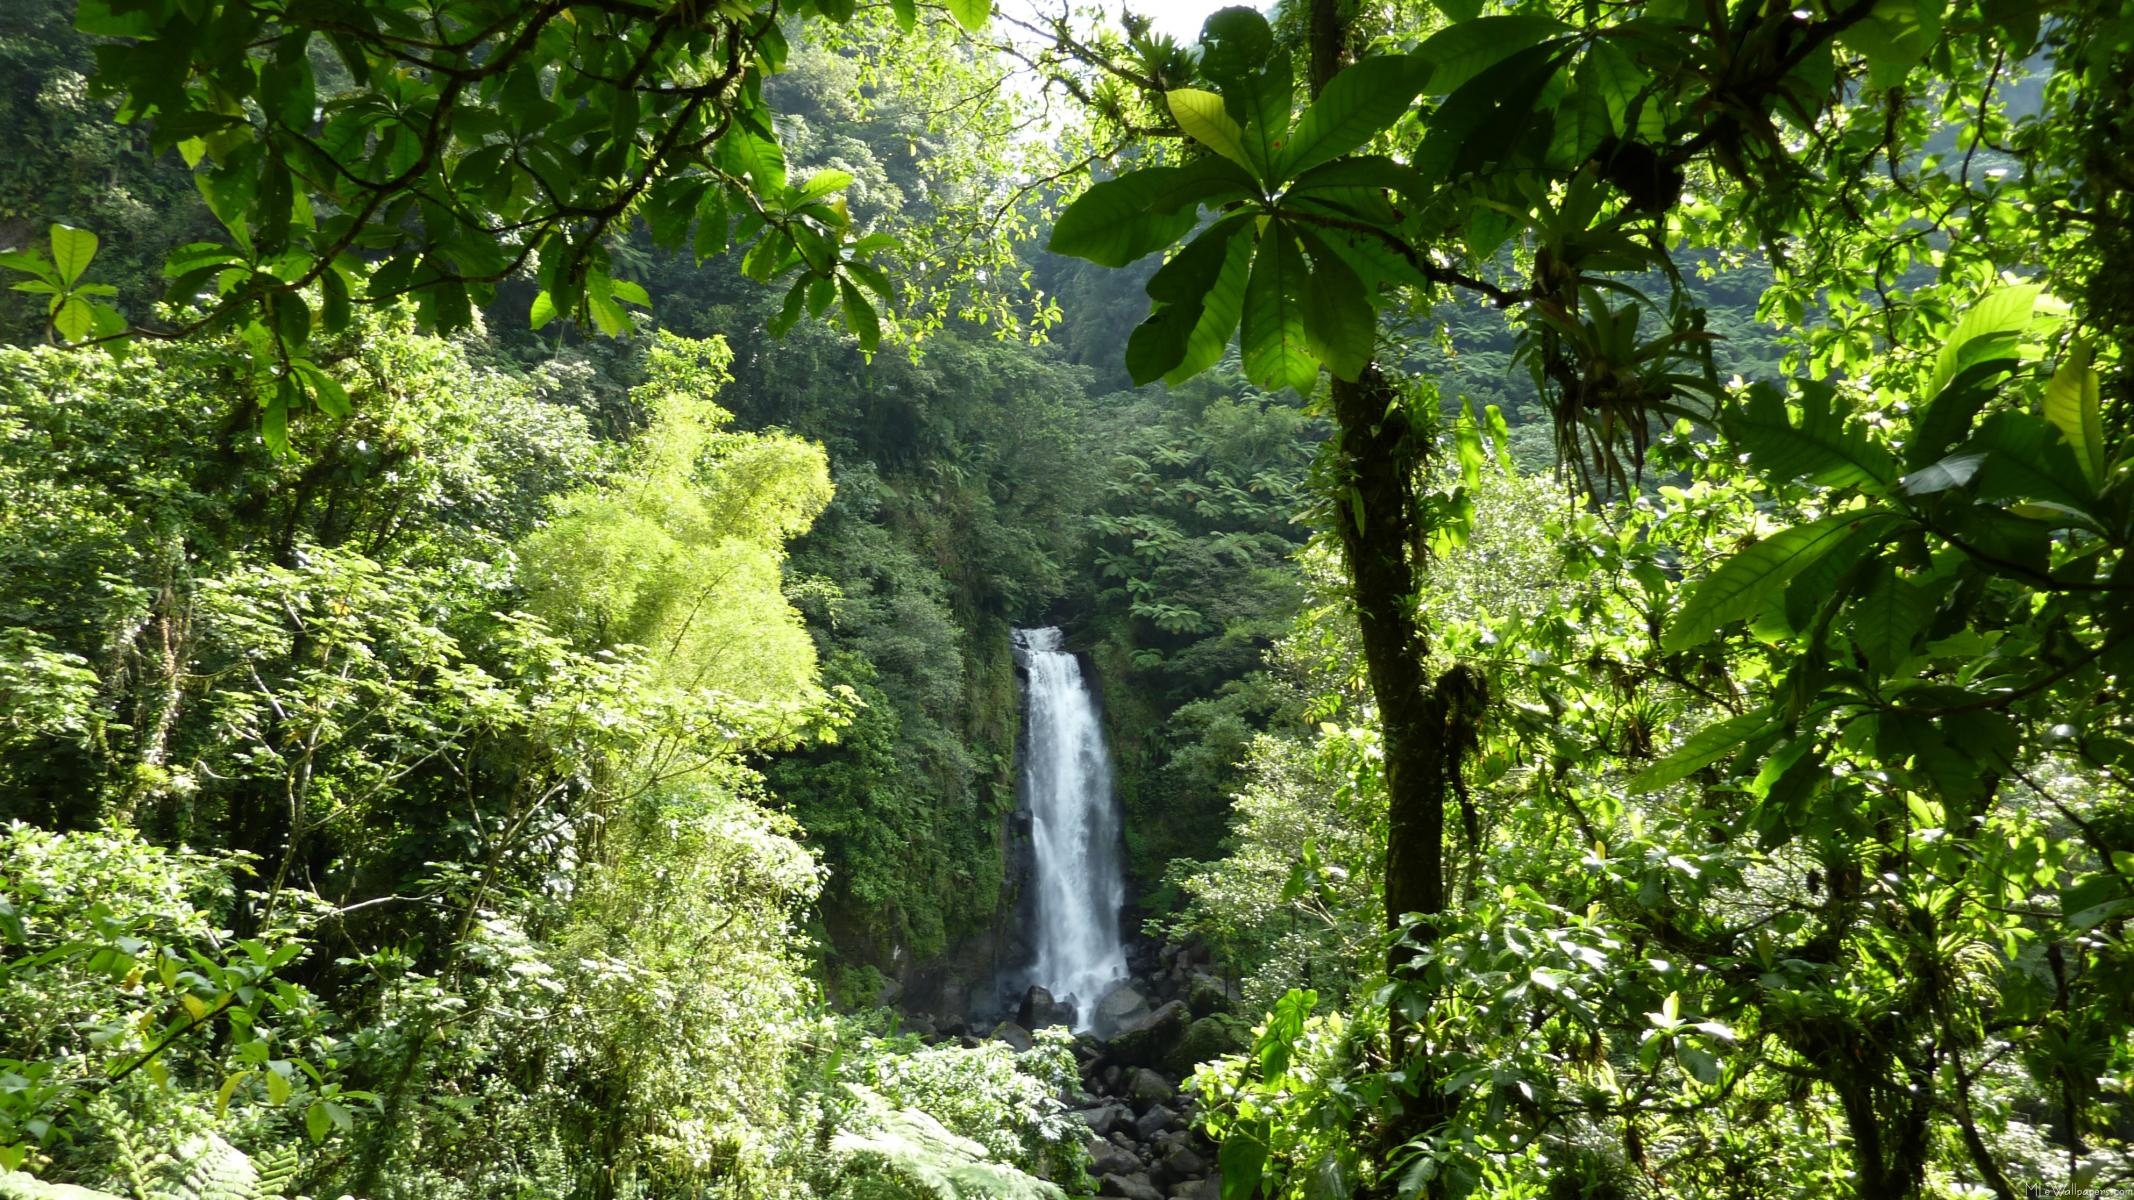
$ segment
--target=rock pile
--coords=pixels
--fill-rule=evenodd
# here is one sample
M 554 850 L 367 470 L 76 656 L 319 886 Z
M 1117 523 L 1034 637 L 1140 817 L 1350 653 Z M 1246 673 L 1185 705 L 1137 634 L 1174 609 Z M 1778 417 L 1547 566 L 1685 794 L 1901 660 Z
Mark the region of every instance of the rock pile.
M 1196 947 L 1138 947 L 1135 977 L 1101 999 L 1093 1012 L 1097 1032 L 1079 1035 L 1076 1050 L 1081 1067 L 1082 1093 L 1066 1098 L 1090 1131 L 1088 1145 L 1099 1196 L 1124 1200 L 1220 1200 L 1216 1146 L 1193 1126 L 1198 1102 L 1178 1084 L 1201 1061 L 1243 1048 L 1250 1026 L 1237 1015 L 1237 988 L 1214 972 L 1209 957 Z M 1043 989 L 1032 987 L 1023 997 L 1018 1016 L 1061 1010 Z M 1011 1027 L 994 1033 L 1009 1040 L 1026 1030 Z

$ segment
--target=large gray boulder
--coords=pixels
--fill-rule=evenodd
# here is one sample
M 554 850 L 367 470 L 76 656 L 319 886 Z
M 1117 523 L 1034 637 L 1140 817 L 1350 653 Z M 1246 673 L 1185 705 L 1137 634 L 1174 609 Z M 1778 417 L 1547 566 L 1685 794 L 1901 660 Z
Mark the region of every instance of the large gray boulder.
M 1092 1160 L 1090 1174 L 1100 1177 L 1113 1174 L 1126 1175 L 1136 1173 L 1142 1169 L 1141 1164 L 1135 1156 L 1113 1142 L 1104 1138 L 1092 1137 L 1087 1144 Z
M 1122 983 L 1110 992 L 1099 1002 L 1096 1014 L 1096 1022 L 1101 1029 L 1116 1030 L 1137 1019 L 1148 1011 L 1148 1002 L 1145 996 L 1129 983 Z
M 1088 1125 L 1093 1133 L 1099 1137 L 1105 1137 L 1117 1130 L 1123 1130 L 1131 1134 L 1134 1130 L 1134 1113 L 1126 1106 L 1112 1101 L 1078 1111 L 1077 1115 Z
M 1137 1113 L 1145 1112 L 1153 1106 L 1169 1103 L 1175 1099 L 1176 1090 L 1170 1082 L 1157 1072 L 1143 1068 L 1136 1068 L 1127 1074 L 1125 1081 L 1125 1095 Z
M 1074 1005 L 1059 1003 L 1049 991 L 1041 986 L 1034 985 L 1027 989 L 1018 1005 L 1016 1021 L 1025 1028 L 1033 1031 L 1050 1026 L 1072 1024 L 1074 1016 Z
M 1159 1105 L 1151 1108 L 1136 1119 L 1134 1126 L 1139 1139 L 1144 1143 L 1152 1141 L 1157 1135 L 1173 1128 L 1178 1124 L 1178 1117 L 1172 1110 L 1164 1106 Z
M 1155 1188 L 1146 1175 L 1137 1173 L 1123 1175 L 1113 1174 L 1103 1176 L 1099 1186 L 1099 1196 L 1120 1198 L 1120 1200 L 1166 1200 L 1162 1192 Z
M 1117 1028 L 1109 1040 L 1109 1058 L 1123 1065 L 1158 1067 L 1166 1061 L 1172 1049 L 1182 1040 L 1187 1027 L 1188 1015 L 1184 1002 L 1174 1000 Z
M 1004 1042 L 1018 1052 L 1024 1052 L 1033 1048 L 1035 1044 L 1034 1039 L 1029 1030 L 1014 1022 L 1002 1021 L 994 1027 L 989 1036 L 994 1040 Z

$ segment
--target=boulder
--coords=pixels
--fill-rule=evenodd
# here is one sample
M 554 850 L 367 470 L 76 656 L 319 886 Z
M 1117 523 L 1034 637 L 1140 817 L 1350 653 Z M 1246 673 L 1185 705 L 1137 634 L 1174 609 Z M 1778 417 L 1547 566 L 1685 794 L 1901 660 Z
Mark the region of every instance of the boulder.
M 1116 1130 L 1132 1131 L 1134 1127 L 1134 1114 L 1127 1106 L 1114 1102 L 1108 1102 L 1077 1111 L 1077 1115 L 1087 1124 L 1093 1133 L 1100 1137 L 1110 1135 Z
M 1109 1041 L 1109 1054 L 1113 1060 L 1125 1065 L 1158 1066 L 1164 1063 L 1186 1032 L 1188 1018 L 1184 1002 L 1173 1001 L 1117 1028 Z
M 1156 1189 L 1146 1175 L 1138 1172 L 1124 1175 L 1109 1174 L 1102 1177 L 1097 1194 L 1103 1197 L 1116 1197 L 1122 1200 L 1166 1200 L 1162 1192 Z
M 1123 1081 L 1124 1085 L 1123 1092 L 1137 1113 L 1144 1112 L 1156 1105 L 1169 1103 L 1176 1098 L 1176 1090 L 1170 1082 L 1154 1071 L 1143 1068 L 1135 1068 L 1127 1073 Z
M 1134 1155 L 1110 1141 L 1103 1138 L 1092 1137 L 1087 1144 L 1092 1160 L 1089 1173 L 1096 1176 L 1133 1174 L 1141 1170 L 1141 1165 Z
M 1189 1183 L 1175 1184 L 1171 1190 L 1169 1200 L 1221 1200 L 1221 1185 L 1219 1171 L 1206 1177 Z
M 1178 1121 L 1177 1115 L 1170 1109 L 1161 1105 L 1151 1108 L 1134 1121 L 1134 1126 L 1137 1136 L 1144 1142 L 1150 1141 L 1158 1134 L 1174 1127 Z
M 1027 1029 L 1034 1030 L 1054 1025 L 1072 1025 L 1074 1013 L 1073 1004 L 1060 1004 L 1048 990 L 1040 986 L 1033 985 L 1026 990 L 1017 1008 L 1016 1022 Z
M 1018 1052 L 1028 1051 L 1035 1046 L 1034 1038 L 1029 1030 L 1014 1022 L 1002 1021 L 993 1028 L 989 1036 L 993 1040 L 1005 1042 Z
M 1096 1023 L 1102 1028 L 1116 1030 L 1133 1021 L 1148 1010 L 1147 998 L 1130 983 L 1123 983 L 1110 992 L 1100 1001 L 1096 1011 Z
M 1198 1064 L 1245 1049 L 1251 1042 L 1250 1027 L 1242 1018 L 1224 1014 L 1205 1017 L 1191 1021 L 1168 1054 L 1163 1065 L 1181 1077 L 1189 1075 Z
M 1192 1015 L 1197 1018 L 1234 1012 L 1240 1002 L 1240 995 L 1235 985 L 1224 979 L 1204 971 L 1193 971 L 1186 980 L 1186 1000 Z
M 1160 1171 L 1166 1178 L 1174 1183 L 1198 1178 L 1206 1173 L 1208 1165 L 1205 1159 L 1183 1143 L 1175 1143 L 1160 1159 Z

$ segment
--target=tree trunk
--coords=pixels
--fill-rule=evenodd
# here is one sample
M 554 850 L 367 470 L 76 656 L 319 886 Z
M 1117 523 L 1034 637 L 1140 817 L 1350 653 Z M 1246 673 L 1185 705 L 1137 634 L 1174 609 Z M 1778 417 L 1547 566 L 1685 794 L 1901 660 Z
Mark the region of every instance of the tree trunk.
M 1447 786 L 1443 702 L 1426 675 L 1427 640 L 1415 616 L 1417 522 L 1414 483 L 1418 455 L 1409 420 L 1390 384 L 1374 364 L 1354 383 L 1332 380 L 1333 407 L 1338 426 L 1338 477 L 1344 494 L 1335 496 L 1336 525 L 1349 570 L 1368 681 L 1379 711 L 1388 809 L 1388 837 L 1383 914 L 1390 930 L 1399 931 L 1412 915 L 1432 916 L 1444 910 L 1443 838 Z M 1396 946 L 1389 956 L 1388 970 L 1397 972 L 1413 954 Z

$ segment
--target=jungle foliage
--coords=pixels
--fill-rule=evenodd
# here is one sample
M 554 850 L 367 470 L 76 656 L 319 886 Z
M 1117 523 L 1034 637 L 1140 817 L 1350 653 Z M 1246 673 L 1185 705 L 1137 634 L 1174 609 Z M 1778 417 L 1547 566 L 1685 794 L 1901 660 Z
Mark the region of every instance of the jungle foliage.
M 1100 670 L 1151 927 L 1216 946 L 1264 1016 L 1251 1048 L 1197 1074 L 1226 1196 L 1989 1196 L 2130 1185 L 2134 881 L 2130 393 L 2134 17 L 2106 0 L 1290 2 L 1215 12 L 1190 48 L 1151 32 L 948 4 L 432 0 L 34 0 L 0 17 L 1 114 L 26 150 L 0 179 L 13 346 L 0 356 L 0 847 L 0 1166 L 138 1195 L 1047 1195 L 1083 1184 L 1066 1044 L 923 1047 L 862 1010 L 886 971 L 951 949 L 1004 911 L 1015 727 L 1009 624 L 1064 619 Z

